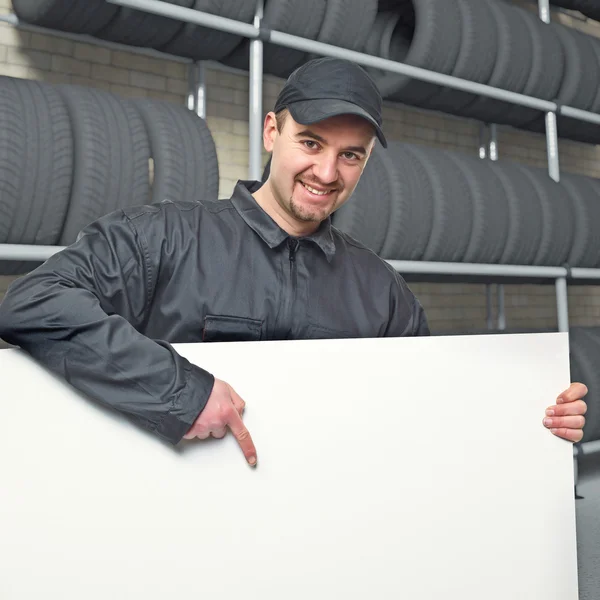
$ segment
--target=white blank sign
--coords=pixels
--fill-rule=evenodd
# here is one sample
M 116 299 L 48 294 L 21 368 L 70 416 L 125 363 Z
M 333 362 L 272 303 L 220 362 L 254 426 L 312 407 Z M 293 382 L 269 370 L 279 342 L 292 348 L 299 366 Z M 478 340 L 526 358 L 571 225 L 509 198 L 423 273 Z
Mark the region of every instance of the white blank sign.
M 566 334 L 522 335 L 200 344 L 175 346 L 180 353 L 230 383 L 248 403 L 244 419 L 258 448 L 258 468 L 249 468 L 231 433 L 223 440 L 183 442 L 174 449 L 118 415 L 79 395 L 16 349 L 0 351 L 1 408 L 0 431 L 0 599 L 116 600 L 182 598 L 265 600 L 440 600 L 576 600 L 578 596 L 572 444 L 554 436 L 542 426 L 544 411 L 569 384 L 568 341 Z

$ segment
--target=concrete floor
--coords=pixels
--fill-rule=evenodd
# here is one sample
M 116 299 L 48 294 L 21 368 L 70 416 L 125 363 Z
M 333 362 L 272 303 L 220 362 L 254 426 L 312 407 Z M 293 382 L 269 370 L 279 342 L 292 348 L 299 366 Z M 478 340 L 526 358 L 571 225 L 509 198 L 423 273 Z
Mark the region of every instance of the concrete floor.
M 578 495 L 584 497 L 576 500 L 576 508 L 577 526 L 580 600 L 600 600 L 600 453 L 593 455 L 581 457 L 579 461 L 579 479 L 577 489 Z

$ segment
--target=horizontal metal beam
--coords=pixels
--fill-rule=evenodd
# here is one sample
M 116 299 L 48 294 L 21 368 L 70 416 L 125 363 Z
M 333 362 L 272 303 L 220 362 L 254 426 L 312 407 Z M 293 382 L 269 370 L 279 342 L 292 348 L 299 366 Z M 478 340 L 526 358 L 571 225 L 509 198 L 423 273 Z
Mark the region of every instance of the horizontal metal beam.
M 567 106 L 561 106 L 560 108 L 559 115 L 573 118 L 579 120 L 590 122 L 596 124 L 600 124 L 600 115 L 579 109 Z
M 0 261 L 4 260 L 27 261 L 44 261 L 54 254 L 64 249 L 63 246 L 34 245 L 16 244 L 0 244 Z
M 600 115 L 569 107 L 559 107 L 556 103 L 459 78 L 350 50 L 277 31 L 258 28 L 250 24 L 171 4 L 158 0 L 108 0 L 110 3 L 217 29 L 252 39 L 260 38 L 270 43 L 311 53 L 348 59 L 364 66 L 379 69 L 452 88 L 477 94 L 540 110 L 544 112 L 558 112 L 577 119 L 594 123 L 600 123 Z
M 459 263 L 387 260 L 388 264 L 401 273 L 429 274 L 444 275 L 459 275 L 513 277 L 540 279 L 549 279 L 564 278 L 568 271 L 563 267 L 528 266 L 491 264 Z
M 551 279 L 566 278 L 568 269 L 562 267 L 528 266 L 466 263 L 453 263 L 418 261 L 387 260 L 386 262 L 399 272 L 419 274 L 462 275 L 502 277 L 513 277 L 537 279 Z M 0 244 L 0 260 L 45 260 L 54 254 L 64 249 L 65 246 L 31 245 L 19 244 Z M 581 278 L 590 279 L 600 279 L 600 269 L 572 269 L 573 274 L 577 273 Z
M 600 279 L 600 269 L 588 268 L 572 268 L 569 275 L 573 279 Z

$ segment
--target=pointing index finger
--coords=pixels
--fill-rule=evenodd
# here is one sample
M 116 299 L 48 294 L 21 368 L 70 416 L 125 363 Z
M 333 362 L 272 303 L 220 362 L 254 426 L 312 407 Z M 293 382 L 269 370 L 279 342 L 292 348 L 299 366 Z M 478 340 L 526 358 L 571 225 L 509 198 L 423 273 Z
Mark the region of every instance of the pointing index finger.
M 257 452 L 254 443 L 248 430 L 244 424 L 240 415 L 237 410 L 233 410 L 227 424 L 233 434 L 236 438 L 241 449 L 247 461 L 250 465 L 255 466 L 257 462 Z

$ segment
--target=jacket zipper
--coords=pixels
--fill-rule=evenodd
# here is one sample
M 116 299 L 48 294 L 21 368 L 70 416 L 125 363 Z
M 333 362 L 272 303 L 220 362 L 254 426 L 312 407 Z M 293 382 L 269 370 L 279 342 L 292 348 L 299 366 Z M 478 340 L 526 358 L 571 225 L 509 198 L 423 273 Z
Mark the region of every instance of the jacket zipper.
M 288 242 L 289 253 L 290 269 L 291 274 L 294 268 L 296 257 L 296 253 L 298 249 L 300 241 L 289 237 Z

